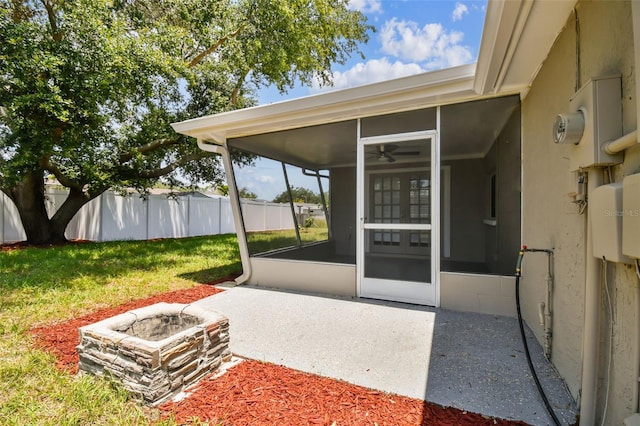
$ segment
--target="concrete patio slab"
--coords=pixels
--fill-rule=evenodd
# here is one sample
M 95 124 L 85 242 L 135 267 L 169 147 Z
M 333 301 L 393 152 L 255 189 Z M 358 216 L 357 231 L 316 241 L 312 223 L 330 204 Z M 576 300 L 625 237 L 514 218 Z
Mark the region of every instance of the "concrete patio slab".
M 379 390 L 429 401 L 491 416 L 523 421 L 535 425 L 552 424 L 529 372 L 516 320 L 507 317 L 457 312 L 405 304 L 358 299 L 354 300 L 275 291 L 256 287 L 240 286 L 193 303 L 199 307 L 218 311 L 230 319 L 230 350 L 237 356 L 269 362 Z M 558 416 L 566 425 L 574 422 L 576 411 L 575 405 L 560 377 L 543 356 L 541 347 L 530 335 L 528 340 L 539 377 Z

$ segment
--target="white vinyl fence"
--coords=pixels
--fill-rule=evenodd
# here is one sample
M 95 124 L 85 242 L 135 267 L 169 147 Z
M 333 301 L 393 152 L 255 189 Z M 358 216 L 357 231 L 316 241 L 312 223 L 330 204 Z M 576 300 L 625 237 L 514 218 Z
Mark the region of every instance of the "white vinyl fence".
M 97 241 L 130 240 L 143 240 L 159 238 L 174 238 L 231 233 L 235 232 L 230 202 L 227 197 L 212 197 L 201 194 L 185 195 L 170 199 L 165 195 L 151 195 L 145 200 L 137 194 L 121 196 L 109 191 L 104 193 L 84 206 L 69 223 L 65 235 L 69 239 L 79 239 Z M 294 225 L 289 205 L 243 200 L 242 205 L 246 231 L 293 229 Z M 0 192 L 0 244 L 22 241 L 26 238 L 16 207 L 6 195 Z M 51 216 L 61 204 L 67 195 L 66 191 L 48 189 L 46 193 L 47 199 L 47 210 Z

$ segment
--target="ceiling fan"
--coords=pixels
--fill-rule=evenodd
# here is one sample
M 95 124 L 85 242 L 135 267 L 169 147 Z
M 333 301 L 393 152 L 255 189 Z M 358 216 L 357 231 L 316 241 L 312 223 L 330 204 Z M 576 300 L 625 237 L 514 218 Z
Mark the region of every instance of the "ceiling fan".
M 420 155 L 420 151 L 400 151 L 396 152 L 399 146 L 391 144 L 380 144 L 377 148 L 377 161 L 382 162 L 386 162 L 390 163 L 396 161 L 394 156 L 416 156 Z M 394 153 L 392 157 L 391 153 Z

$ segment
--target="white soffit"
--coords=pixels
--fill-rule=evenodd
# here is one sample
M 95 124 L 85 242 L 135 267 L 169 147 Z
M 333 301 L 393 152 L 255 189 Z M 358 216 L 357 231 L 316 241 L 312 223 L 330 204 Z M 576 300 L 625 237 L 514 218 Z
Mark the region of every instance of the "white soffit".
M 522 1 L 489 1 L 487 10 L 477 67 L 477 73 L 474 89 L 479 95 L 498 94 L 508 92 L 525 92 L 533 81 L 553 44 L 565 25 L 577 1 L 573 0 L 524 0 Z
M 173 129 L 179 133 L 212 142 L 223 143 L 227 139 L 231 138 L 341 121 L 455 102 L 459 102 L 479 98 L 473 89 L 475 70 L 475 64 L 471 64 L 362 86 L 341 90 L 202 117 L 172 124 Z

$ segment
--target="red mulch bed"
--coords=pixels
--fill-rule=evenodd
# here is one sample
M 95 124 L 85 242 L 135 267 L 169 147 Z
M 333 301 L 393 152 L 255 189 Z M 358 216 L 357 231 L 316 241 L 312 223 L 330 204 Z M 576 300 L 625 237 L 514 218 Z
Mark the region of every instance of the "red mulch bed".
M 355 425 L 390 425 L 399 426 L 438 425 L 526 425 L 521 422 L 512 422 L 491 418 L 406 397 L 388 394 L 348 383 L 294 370 L 281 366 L 248 360 L 240 363 L 218 378 L 204 380 L 194 387 L 190 396 L 179 402 L 170 402 L 159 406 L 165 418 L 173 416 L 179 424 L 190 424 L 197 418 L 201 421 L 212 421 L 226 426 L 295 425 L 321 425 L 332 426 Z M 73 374 L 78 371 L 78 356 L 75 348 L 79 342 L 77 328 L 136 308 L 160 302 L 188 303 L 222 291 L 206 284 L 189 289 L 174 291 L 127 303 L 113 308 L 101 309 L 91 314 L 64 322 L 35 328 L 29 331 L 35 336 L 37 346 L 53 353 L 57 357 L 57 367 Z
M 196 417 L 201 421 L 220 422 L 224 425 L 242 426 L 281 425 L 392 425 L 396 426 L 423 425 L 518 425 L 525 424 L 486 417 L 452 408 L 448 408 L 411 398 L 388 394 L 348 383 L 290 369 L 285 367 L 248 360 L 230 369 L 226 374 L 214 379 L 206 379 L 199 383 L 188 398 L 176 403 L 170 402 L 160 406 L 166 418 L 173 413 L 178 424 L 187 424 Z

